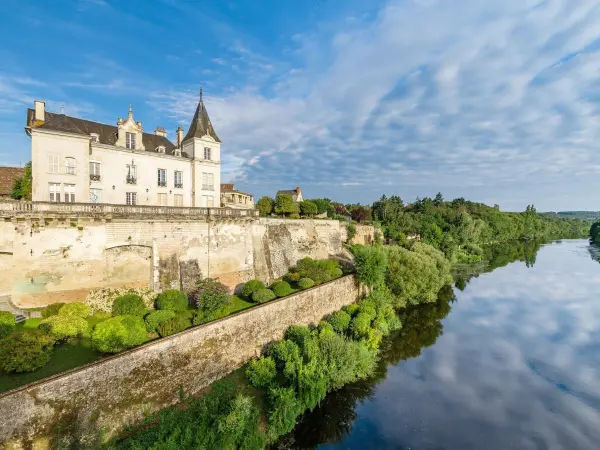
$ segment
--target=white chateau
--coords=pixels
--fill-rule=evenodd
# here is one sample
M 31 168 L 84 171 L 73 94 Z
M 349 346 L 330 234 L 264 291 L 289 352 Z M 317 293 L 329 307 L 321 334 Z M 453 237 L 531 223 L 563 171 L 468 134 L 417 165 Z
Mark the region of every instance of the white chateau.
M 135 122 L 131 106 L 126 120 L 119 118 L 115 126 L 45 111 L 45 102 L 34 101 L 34 109 L 28 109 L 26 131 L 31 138 L 32 152 L 32 200 L 36 201 L 176 206 L 195 207 L 220 207 L 220 141 L 211 123 L 200 92 L 200 99 L 195 113 L 186 135 L 180 125 L 176 131 L 176 145 L 170 141 L 164 128 L 157 127 L 153 134 L 144 132 L 141 122 Z

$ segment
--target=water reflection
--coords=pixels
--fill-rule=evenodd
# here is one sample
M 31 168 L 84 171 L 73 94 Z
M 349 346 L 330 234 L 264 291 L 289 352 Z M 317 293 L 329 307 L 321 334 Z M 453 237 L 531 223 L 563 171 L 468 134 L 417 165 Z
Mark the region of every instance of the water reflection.
M 600 302 L 596 301 L 600 286 L 600 267 L 591 259 L 586 241 L 565 241 L 549 245 L 525 247 L 512 254 L 518 262 L 510 265 L 504 254 L 495 258 L 500 270 L 469 278 L 464 291 L 456 290 L 457 303 L 451 290 L 444 292 L 437 303 L 409 310 L 403 316 L 404 328 L 383 346 L 381 365 L 372 380 L 351 385 L 329 396 L 320 408 L 307 416 L 281 446 L 291 448 L 472 449 L 597 449 L 600 441 L 600 321 Z

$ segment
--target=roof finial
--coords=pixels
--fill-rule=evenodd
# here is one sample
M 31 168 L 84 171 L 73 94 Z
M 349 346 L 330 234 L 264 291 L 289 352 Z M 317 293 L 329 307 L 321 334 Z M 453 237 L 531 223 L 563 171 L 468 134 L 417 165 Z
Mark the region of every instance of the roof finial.
M 200 88 L 200 102 L 204 101 L 203 100 L 203 90 L 201 86 Z
M 64 109 L 64 104 L 62 104 L 61 107 L 61 114 L 63 115 L 65 114 Z
M 129 117 L 132 117 L 132 104 L 130 104 L 129 107 L 129 114 L 128 112 Z

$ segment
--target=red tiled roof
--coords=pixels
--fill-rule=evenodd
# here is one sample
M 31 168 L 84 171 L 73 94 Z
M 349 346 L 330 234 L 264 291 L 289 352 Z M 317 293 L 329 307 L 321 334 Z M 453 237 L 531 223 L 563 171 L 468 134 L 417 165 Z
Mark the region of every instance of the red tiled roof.
M 14 180 L 24 175 L 25 170 L 24 168 L 6 167 L 0 167 L 0 195 L 9 195 L 12 191 L 14 183 Z

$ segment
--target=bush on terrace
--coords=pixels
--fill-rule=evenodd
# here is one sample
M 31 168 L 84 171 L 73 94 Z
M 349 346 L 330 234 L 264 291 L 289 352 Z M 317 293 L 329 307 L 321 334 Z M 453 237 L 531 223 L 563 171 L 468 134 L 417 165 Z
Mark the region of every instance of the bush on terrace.
M 0 311 L 0 339 L 1 339 L 11 334 L 14 330 L 16 326 L 16 321 L 15 317 L 12 313 L 5 311 Z
M 284 297 L 291 294 L 293 292 L 290 286 L 287 282 L 283 281 L 279 281 L 273 284 L 271 289 L 276 296 L 279 297 Z
M 42 308 L 41 312 L 42 318 L 47 318 L 51 316 L 59 314 L 60 309 L 66 304 L 64 303 L 55 303 Z
M 312 279 L 308 278 L 302 278 L 297 281 L 298 287 L 300 287 L 302 289 L 307 289 L 313 287 L 315 283 Z
M 166 290 L 158 295 L 156 299 L 156 305 L 157 309 L 162 310 L 168 310 L 176 312 L 181 311 L 187 310 L 189 302 L 187 297 L 184 292 L 177 290 Z
M 256 291 L 252 294 L 252 300 L 256 303 L 264 303 L 272 300 L 276 298 L 276 296 L 274 292 L 269 289 L 265 288 L 263 288 Z
M 68 303 L 61 307 L 58 313 L 60 315 L 70 315 L 79 317 L 84 318 L 88 317 L 91 313 L 91 308 L 89 305 L 79 302 L 75 302 L 73 303 Z
M 126 315 L 143 317 L 148 311 L 144 303 L 142 298 L 138 295 L 134 294 L 126 294 L 115 299 L 112 308 L 112 312 L 113 316 L 119 316 Z
M 241 294 L 247 298 L 250 298 L 254 292 L 265 287 L 264 283 L 262 281 L 258 280 L 250 280 L 245 283 Z
M 197 281 L 195 290 L 192 292 L 191 297 L 196 306 L 207 319 L 211 317 L 216 316 L 223 313 L 232 301 L 232 297 L 229 293 L 229 289 L 223 284 L 216 279 L 208 278 Z
M 28 332 L 15 333 L 10 336 L 0 340 L 0 368 L 8 373 L 15 372 L 32 372 L 46 365 L 50 359 L 54 344 L 53 338 L 38 330 L 32 330 Z
M 82 317 L 75 315 L 58 314 L 42 320 L 38 327 L 40 330 L 52 336 L 57 342 L 78 336 L 86 332 L 89 326 L 87 321 Z
M 158 311 L 153 311 L 146 315 L 144 319 L 147 331 L 151 333 L 157 332 L 157 328 L 159 324 L 175 317 L 176 313 L 170 310 L 156 310 Z
M 92 346 L 97 350 L 106 353 L 116 353 L 128 348 L 140 345 L 147 340 L 147 332 L 142 318 L 138 316 L 128 316 L 127 315 L 113 317 L 97 324 L 92 332 Z

